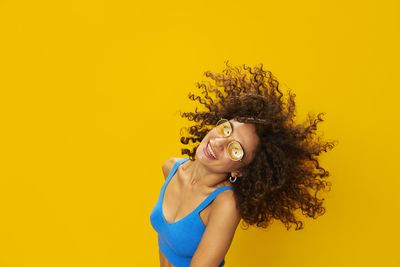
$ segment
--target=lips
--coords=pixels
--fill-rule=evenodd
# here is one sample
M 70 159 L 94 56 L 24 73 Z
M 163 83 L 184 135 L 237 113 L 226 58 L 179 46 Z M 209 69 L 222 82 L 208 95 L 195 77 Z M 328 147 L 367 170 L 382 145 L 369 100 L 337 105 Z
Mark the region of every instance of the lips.
M 216 159 L 216 157 L 214 157 L 215 154 L 210 145 L 210 144 L 209 140 L 203 149 L 204 154 L 210 159 Z M 211 149 L 211 153 L 210 151 Z

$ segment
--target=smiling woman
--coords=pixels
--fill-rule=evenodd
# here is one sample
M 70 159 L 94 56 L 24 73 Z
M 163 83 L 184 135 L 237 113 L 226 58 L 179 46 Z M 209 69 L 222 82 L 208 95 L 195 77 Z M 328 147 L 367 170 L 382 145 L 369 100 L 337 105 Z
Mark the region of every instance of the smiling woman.
M 209 71 L 204 73 L 214 81 L 215 85 L 198 84 L 203 96 L 189 95 L 190 99 L 197 101 L 206 107 L 207 111 L 185 112 L 180 115 L 196 124 L 186 128 L 188 134 L 182 134 L 181 142 L 192 147 L 182 149 L 182 154 L 189 158 L 171 158 L 164 163 L 163 169 L 166 180 L 162 187 L 158 200 L 150 216 L 151 225 L 157 231 L 161 266 L 191 267 L 210 266 L 224 266 L 225 258 L 234 236 L 238 224 L 242 219 L 245 226 L 253 225 L 266 228 L 273 219 L 281 220 L 289 230 L 292 224 L 296 224 L 296 230 L 302 229 L 302 222 L 294 216 L 296 210 L 301 209 L 304 215 L 314 218 L 324 213 L 323 200 L 317 197 L 318 191 L 326 188 L 330 183 L 323 180 L 330 175 L 318 162 L 317 157 L 321 152 L 334 147 L 334 142 L 324 142 L 314 137 L 318 122 L 322 121 L 319 114 L 315 121 L 309 113 L 309 123 L 294 124 L 295 111 L 294 94 L 290 94 L 287 102 L 283 101 L 278 81 L 268 72 L 259 67 L 229 67 L 226 61 L 227 67 L 221 75 Z

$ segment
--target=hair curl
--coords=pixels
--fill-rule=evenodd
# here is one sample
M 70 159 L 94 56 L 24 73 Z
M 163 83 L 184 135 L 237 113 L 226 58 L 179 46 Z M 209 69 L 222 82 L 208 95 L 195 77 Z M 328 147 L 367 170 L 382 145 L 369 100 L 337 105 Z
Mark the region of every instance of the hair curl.
M 289 92 L 288 101 L 284 102 L 283 95 L 279 88 L 279 83 L 270 71 L 263 71 L 263 65 L 254 68 L 243 66 L 231 67 L 226 60 L 226 67 L 221 74 L 208 71 L 204 72 L 205 76 L 212 79 L 215 83 L 205 82 L 197 83 L 197 87 L 201 90 L 202 96 L 189 93 L 189 99 L 197 101 L 205 107 L 205 111 L 199 111 L 196 106 L 195 112 L 181 112 L 181 117 L 194 121 L 195 125 L 181 128 L 181 144 L 192 145 L 192 149 L 182 149 L 182 155 L 188 155 L 190 160 L 194 160 L 196 150 L 202 140 L 220 118 L 233 119 L 245 123 L 254 123 L 260 140 L 254 160 L 240 170 L 242 174 L 233 185 L 243 224 L 246 228 L 254 224 L 258 227 L 266 228 L 275 219 L 279 220 L 290 230 L 292 223 L 296 225 L 296 230 L 303 230 L 303 222 L 295 217 L 295 211 L 301 209 L 303 215 L 315 218 L 325 213 L 325 209 L 322 205 L 324 198 L 320 199 L 316 196 L 320 190 L 329 191 L 331 183 L 323 180 L 330 175 L 319 163 L 317 157 L 322 152 L 334 147 L 334 142 L 323 142 L 320 137 L 315 137 L 318 123 L 322 121 L 321 115 L 326 113 L 319 113 L 316 118 L 312 113 L 308 113 L 306 122 L 299 124 L 294 124 L 295 110 L 294 93 Z

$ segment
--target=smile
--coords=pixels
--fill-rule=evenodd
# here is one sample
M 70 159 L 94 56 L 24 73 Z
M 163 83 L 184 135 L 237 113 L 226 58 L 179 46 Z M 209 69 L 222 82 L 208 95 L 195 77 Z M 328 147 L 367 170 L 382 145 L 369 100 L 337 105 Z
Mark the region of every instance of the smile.
M 216 159 L 216 157 L 215 153 L 212 149 L 209 140 L 208 142 L 204 148 L 203 151 L 206 156 L 211 159 Z

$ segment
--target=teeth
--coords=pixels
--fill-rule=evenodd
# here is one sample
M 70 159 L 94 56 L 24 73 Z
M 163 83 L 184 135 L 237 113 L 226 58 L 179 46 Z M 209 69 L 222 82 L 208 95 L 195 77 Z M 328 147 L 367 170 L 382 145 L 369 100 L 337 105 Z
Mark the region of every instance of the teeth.
M 216 159 L 216 156 L 214 152 L 212 151 L 210 143 L 208 145 L 208 150 L 212 156 Z

